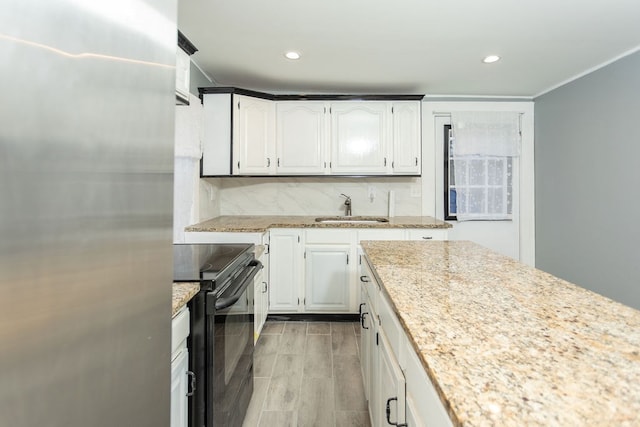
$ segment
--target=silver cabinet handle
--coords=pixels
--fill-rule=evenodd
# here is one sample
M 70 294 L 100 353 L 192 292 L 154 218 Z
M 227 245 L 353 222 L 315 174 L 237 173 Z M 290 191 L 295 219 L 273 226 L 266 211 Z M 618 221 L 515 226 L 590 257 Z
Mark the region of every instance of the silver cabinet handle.
M 186 373 L 187 375 L 190 379 L 189 383 L 190 385 L 190 390 L 186 394 L 187 397 L 193 396 L 196 389 L 196 377 L 194 372 L 192 371 L 187 371 Z
M 266 293 L 268 289 L 266 288 L 268 287 L 267 282 L 264 282 L 263 280 L 264 290 L 263 289 L 262 293 Z
M 368 276 L 364 275 L 362 276 L 360 276 L 360 281 L 365 283 L 369 283 L 370 281 Z
M 422 236 L 422 239 L 427 240 L 431 240 L 434 238 L 431 236 Z
M 418 166 L 418 159 L 416 156 L 415 161 L 415 166 Z
M 267 167 L 270 167 L 270 162 L 271 164 L 270 158 L 267 158 Z

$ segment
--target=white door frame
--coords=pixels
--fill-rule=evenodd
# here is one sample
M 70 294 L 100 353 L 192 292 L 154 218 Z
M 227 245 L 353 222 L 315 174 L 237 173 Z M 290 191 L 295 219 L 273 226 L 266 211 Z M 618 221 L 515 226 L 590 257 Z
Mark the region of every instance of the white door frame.
M 442 212 L 436 212 L 436 200 L 443 195 L 436 191 L 438 179 L 436 172 L 438 162 L 443 162 L 443 153 L 436 151 L 436 132 L 441 131 L 435 127 L 435 117 L 440 116 L 450 116 L 451 112 L 458 111 L 505 111 L 521 113 L 522 137 L 519 182 L 520 195 L 519 206 L 520 210 L 519 225 L 519 247 L 520 261 L 531 266 L 535 266 L 535 217 L 534 164 L 534 102 L 435 102 L 423 101 L 423 162 L 422 185 L 422 214 L 442 219 Z

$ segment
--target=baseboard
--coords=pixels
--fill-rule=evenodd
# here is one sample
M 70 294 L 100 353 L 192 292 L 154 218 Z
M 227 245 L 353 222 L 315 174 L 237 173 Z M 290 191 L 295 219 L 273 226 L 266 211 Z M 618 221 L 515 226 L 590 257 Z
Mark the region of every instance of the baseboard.
M 305 313 L 295 313 L 293 314 L 269 314 L 267 317 L 267 321 L 295 321 L 318 322 L 356 322 L 360 320 L 359 314 L 344 313 L 340 314 Z

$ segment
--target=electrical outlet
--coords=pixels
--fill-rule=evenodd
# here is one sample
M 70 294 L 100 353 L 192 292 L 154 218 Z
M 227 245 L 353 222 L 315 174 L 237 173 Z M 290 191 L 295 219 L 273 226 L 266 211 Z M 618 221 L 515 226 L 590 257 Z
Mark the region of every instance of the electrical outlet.
M 369 186 L 368 189 L 368 198 L 372 204 L 376 196 L 376 187 L 374 186 Z

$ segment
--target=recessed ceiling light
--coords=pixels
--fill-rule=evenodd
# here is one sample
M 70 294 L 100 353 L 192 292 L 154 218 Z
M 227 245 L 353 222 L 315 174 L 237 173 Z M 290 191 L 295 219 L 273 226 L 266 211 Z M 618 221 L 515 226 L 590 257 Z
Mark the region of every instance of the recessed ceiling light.
M 300 58 L 301 55 L 297 52 L 293 51 L 290 51 L 285 53 L 285 57 L 292 60 L 296 60 Z
M 486 56 L 482 61 L 484 63 L 493 63 L 498 61 L 501 59 L 500 56 L 494 55 L 488 55 L 490 56 Z

